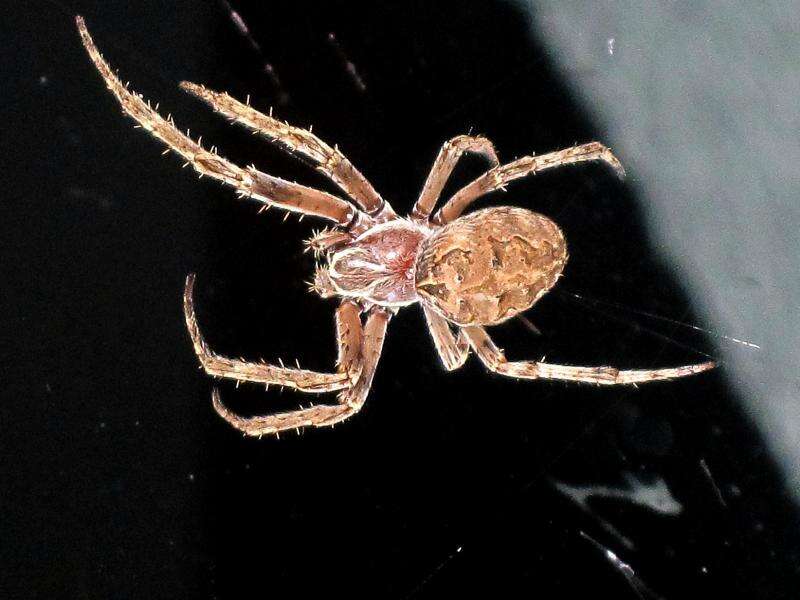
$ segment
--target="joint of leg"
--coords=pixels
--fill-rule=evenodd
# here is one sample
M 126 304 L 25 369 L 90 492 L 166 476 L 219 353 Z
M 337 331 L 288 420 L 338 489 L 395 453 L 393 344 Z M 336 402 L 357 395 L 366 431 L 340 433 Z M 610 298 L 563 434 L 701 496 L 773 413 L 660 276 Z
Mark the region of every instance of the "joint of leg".
M 539 363 L 528 361 L 521 361 L 519 362 L 504 362 L 502 368 L 501 372 L 509 376 L 514 377 L 528 379 L 535 379 L 541 377 L 541 372 L 539 367 Z
M 381 215 L 386 207 L 386 203 L 384 199 L 380 197 L 380 202 L 378 206 L 374 209 L 366 214 L 373 219 L 380 220 Z
M 348 232 L 354 235 L 357 235 L 365 231 L 374 224 L 374 220 L 365 213 L 359 210 L 353 210 L 353 214 L 347 223 L 343 224 L 343 228 Z
M 502 351 L 484 346 L 484 347 L 480 349 L 484 360 L 488 367 L 492 370 L 502 373 L 506 372 L 509 364 Z
M 415 205 L 412 210 L 409 216 L 413 221 L 422 222 L 428 221 L 430 219 L 430 215 L 422 212 L 418 209 L 416 205 Z
M 331 172 L 335 170 L 337 166 L 343 162 L 343 157 L 339 151 L 336 149 L 329 154 L 323 165 L 324 170 Z
M 349 213 L 346 218 L 342 219 L 339 223 L 345 230 L 350 231 L 362 220 L 363 214 L 361 211 L 351 207 Z
M 490 186 L 487 186 L 491 189 L 495 189 L 499 187 L 504 183 L 505 179 L 505 174 L 500 172 L 499 170 L 495 170 L 490 172 L 490 176 L 491 180 Z
M 350 385 L 355 385 L 360 377 L 363 370 L 363 361 L 360 357 L 355 359 L 354 359 L 347 364 L 340 367 L 342 371 L 348 378 Z

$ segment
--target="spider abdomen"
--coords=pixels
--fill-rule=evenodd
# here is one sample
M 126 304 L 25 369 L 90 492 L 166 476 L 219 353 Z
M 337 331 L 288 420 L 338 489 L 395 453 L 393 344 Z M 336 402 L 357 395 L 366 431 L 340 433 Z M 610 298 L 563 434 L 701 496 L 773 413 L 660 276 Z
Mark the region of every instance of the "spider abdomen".
M 555 284 L 567 260 L 566 244 L 563 234 L 556 224 L 545 216 L 521 208 L 498 207 L 481 210 L 457 219 L 432 235 L 421 244 L 417 259 L 415 279 L 416 288 L 421 300 L 428 303 L 449 320 L 459 325 L 489 325 L 499 323 L 529 308 Z

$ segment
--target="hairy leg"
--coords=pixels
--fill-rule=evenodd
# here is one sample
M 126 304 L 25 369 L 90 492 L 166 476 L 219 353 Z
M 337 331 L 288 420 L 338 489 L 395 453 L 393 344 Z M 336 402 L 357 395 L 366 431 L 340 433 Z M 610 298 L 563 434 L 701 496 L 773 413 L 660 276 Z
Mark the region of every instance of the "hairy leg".
M 328 219 L 340 225 L 348 225 L 356 220 L 358 211 L 349 203 L 328 193 L 270 176 L 251 167 L 243 169 L 218 155 L 215 150 L 209 151 L 177 129 L 171 118 L 164 119 L 142 96 L 131 91 L 116 76 L 107 62 L 103 59 L 89 34 L 82 18 L 77 16 L 76 22 L 84 46 L 98 71 L 126 114 L 133 118 L 138 124 L 167 145 L 168 149 L 180 155 L 201 175 L 206 175 L 232 186 L 243 196 L 251 197 L 269 205 L 273 205 L 286 210 Z
M 461 156 L 466 152 L 481 154 L 492 163 L 492 166 L 497 166 L 499 162 L 496 152 L 491 142 L 487 138 L 462 135 L 453 138 L 443 144 L 427 178 L 420 195 L 411 213 L 413 219 L 419 221 L 427 221 L 447 181 Z
M 239 102 L 226 93 L 217 92 L 200 85 L 185 81 L 180 84 L 181 88 L 206 102 L 221 114 L 263 135 L 291 152 L 304 156 L 318 165 L 318 169 L 334 182 L 366 212 L 375 216 L 382 212 L 384 217 L 395 214 L 368 181 L 336 147 L 331 147 L 308 130 L 292 126 L 259 112 L 247 104 Z
M 552 379 L 610 385 L 643 383 L 678 378 L 709 370 L 715 367 L 715 363 L 711 361 L 678 367 L 646 370 L 620 370 L 610 366 L 590 367 L 566 366 L 533 361 L 507 361 L 502 350 L 495 345 L 484 328 L 477 326 L 462 327 L 473 350 L 488 369 L 497 373 L 511 377 L 526 379 Z
M 341 391 L 338 396 L 339 402 L 350 407 L 355 412 L 361 409 L 370 390 L 375 372 L 381 355 L 388 325 L 391 318 L 391 313 L 383 308 L 373 307 L 369 313 L 363 331 L 363 339 L 361 347 L 361 374 L 351 387 Z
M 334 405 L 326 405 L 322 404 L 303 409 L 265 416 L 243 417 L 232 412 L 221 402 L 218 388 L 213 388 L 212 393 L 212 404 L 217 414 L 236 429 L 250 436 L 259 437 L 263 435 L 276 434 L 285 430 L 311 426 L 319 427 L 334 424 L 350 416 L 353 411 L 349 406 L 340 404 Z
M 370 313 L 363 331 L 363 341 L 358 350 L 359 358 L 362 368 L 359 377 L 354 383 L 339 394 L 339 405 L 318 405 L 294 411 L 246 418 L 234 414 L 221 403 L 218 390 L 214 390 L 212 396 L 213 405 L 218 414 L 235 428 L 250 436 L 259 436 L 278 433 L 284 430 L 310 426 L 320 427 L 333 425 L 353 415 L 361 409 L 367 397 L 380 356 L 390 314 L 382 309 L 373 309 Z
M 349 232 L 338 229 L 324 229 L 320 231 L 315 231 L 310 239 L 306 240 L 305 245 L 305 251 L 311 251 L 317 257 L 342 245 L 354 239 L 354 236 Z
M 624 168 L 608 147 L 596 142 L 589 143 L 538 156 L 526 156 L 509 163 L 493 168 L 460 190 L 438 211 L 433 220 L 439 224 L 446 224 L 458 217 L 474 200 L 488 193 L 502 188 L 511 181 L 548 169 L 581 162 L 600 160 L 611 166 L 620 177 L 624 176 Z
M 423 310 L 429 330 L 433 339 L 435 347 L 446 370 L 451 371 L 461 367 L 468 357 L 469 347 L 467 339 L 464 333 L 459 331 L 457 337 L 453 333 L 447 320 L 426 305 L 422 304 Z
M 199 329 L 194 311 L 193 298 L 194 274 L 187 277 L 184 293 L 184 310 L 187 327 L 197 355 L 204 370 L 210 375 L 228 379 L 288 387 L 309 393 L 325 393 L 349 388 L 360 374 L 361 364 L 358 358 L 361 345 L 361 335 L 360 310 L 355 303 L 347 301 L 342 303 L 336 314 L 337 338 L 339 353 L 337 373 L 323 373 L 301 369 L 280 367 L 264 363 L 255 363 L 217 355 L 207 345 Z

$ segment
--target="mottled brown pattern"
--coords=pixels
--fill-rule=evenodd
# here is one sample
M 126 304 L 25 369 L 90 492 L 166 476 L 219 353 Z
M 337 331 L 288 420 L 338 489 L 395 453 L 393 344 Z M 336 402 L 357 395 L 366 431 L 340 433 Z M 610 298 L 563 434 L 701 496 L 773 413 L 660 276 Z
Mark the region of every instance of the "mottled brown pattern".
M 500 207 L 481 210 L 461 218 L 439 230 L 422 244 L 417 264 L 416 278 L 417 290 L 423 302 L 428 302 L 441 314 L 458 325 L 487 325 L 499 323 L 525 310 L 554 285 L 567 260 L 565 237 L 556 225 L 546 217 L 521 208 Z

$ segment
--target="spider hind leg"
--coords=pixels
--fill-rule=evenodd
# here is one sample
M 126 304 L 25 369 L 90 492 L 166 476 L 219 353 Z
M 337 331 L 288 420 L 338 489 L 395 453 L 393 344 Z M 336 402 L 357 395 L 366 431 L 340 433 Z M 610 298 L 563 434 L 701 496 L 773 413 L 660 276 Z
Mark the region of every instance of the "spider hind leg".
M 642 370 L 622 370 L 608 366 L 591 367 L 562 365 L 533 361 L 508 361 L 501 349 L 496 346 L 484 328 L 477 326 L 462 327 L 468 339 L 470 346 L 484 365 L 493 372 L 510 377 L 525 379 L 549 379 L 609 385 L 632 384 L 679 378 L 703 372 L 714 368 L 717 364 L 712 361 L 676 367 Z

